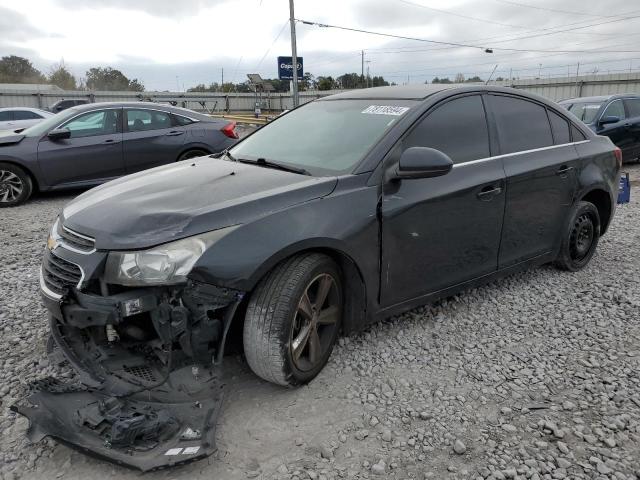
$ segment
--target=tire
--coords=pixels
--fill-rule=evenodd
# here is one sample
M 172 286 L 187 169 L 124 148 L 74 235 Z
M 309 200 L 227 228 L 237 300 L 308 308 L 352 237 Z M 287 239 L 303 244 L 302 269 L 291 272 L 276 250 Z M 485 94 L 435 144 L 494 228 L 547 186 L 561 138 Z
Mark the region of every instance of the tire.
M 560 269 L 573 272 L 582 269 L 589 263 L 595 252 L 599 241 L 601 227 L 599 214 L 597 208 L 591 202 L 580 201 L 574 206 L 570 215 L 568 223 L 564 229 L 561 250 L 554 264 Z
M 256 375 L 270 382 L 285 386 L 295 386 L 309 382 L 319 373 L 328 361 L 340 328 L 343 312 L 343 295 L 340 271 L 334 261 L 325 255 L 317 253 L 308 253 L 291 258 L 278 265 L 262 280 L 253 293 L 248 303 L 244 326 L 243 339 L 245 355 L 249 365 Z M 324 290 L 328 291 L 322 302 L 317 296 Z
M 0 162 L 0 208 L 17 206 L 27 201 L 31 195 L 33 190 L 33 183 L 30 175 L 21 168 L 15 165 L 8 163 Z
M 200 149 L 196 149 L 192 150 L 189 150 L 185 152 L 182 153 L 177 160 L 177 161 L 181 161 L 190 159 L 198 157 L 210 155 L 208 151 Z

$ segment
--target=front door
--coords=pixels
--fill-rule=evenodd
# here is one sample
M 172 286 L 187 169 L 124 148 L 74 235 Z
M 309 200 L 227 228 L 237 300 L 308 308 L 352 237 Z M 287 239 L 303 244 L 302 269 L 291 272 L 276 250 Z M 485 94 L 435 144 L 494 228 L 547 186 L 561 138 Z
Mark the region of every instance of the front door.
M 609 137 L 613 142 L 617 146 L 622 150 L 624 162 L 635 158 L 635 152 L 636 148 L 633 134 L 630 128 L 630 124 L 627 117 L 623 101 L 622 99 L 615 99 L 607 106 L 600 117 L 601 119 L 605 117 L 616 117 L 620 120 L 614 123 L 604 124 L 597 124 L 596 134 Z
M 146 169 L 174 162 L 178 159 L 186 136 L 184 127 L 176 125 L 171 115 L 165 111 L 139 108 L 125 109 L 124 158 L 127 172 L 132 173 Z
M 640 98 L 628 98 L 624 100 L 627 116 L 626 124 L 631 138 L 632 145 L 628 154 L 626 160 L 632 160 L 640 157 Z
M 469 95 L 454 98 L 439 105 L 413 127 L 399 143 L 387 161 L 386 169 L 392 167 L 404 150 L 410 147 L 421 146 L 435 148 L 449 155 L 455 164 L 451 172 L 441 177 L 421 179 L 386 180 L 383 188 L 382 215 L 381 304 L 386 307 L 419 297 L 496 271 L 504 208 L 505 177 L 501 160 L 491 158 L 490 142 L 482 95 Z
M 71 119 L 61 126 L 70 130 L 72 136 L 68 139 L 50 140 L 46 135 L 41 139 L 38 146 L 38 161 L 48 186 L 66 186 L 96 184 L 125 174 L 122 152 L 122 135 L 120 125 L 121 108 L 114 108 L 91 111 L 81 114 Z
M 499 261 L 499 267 L 504 268 L 552 252 L 558 245 L 577 188 L 576 171 L 579 166 L 578 155 L 570 139 L 569 124 L 564 117 L 540 104 L 515 96 L 491 94 L 487 97 L 494 117 L 507 180 L 505 213 Z

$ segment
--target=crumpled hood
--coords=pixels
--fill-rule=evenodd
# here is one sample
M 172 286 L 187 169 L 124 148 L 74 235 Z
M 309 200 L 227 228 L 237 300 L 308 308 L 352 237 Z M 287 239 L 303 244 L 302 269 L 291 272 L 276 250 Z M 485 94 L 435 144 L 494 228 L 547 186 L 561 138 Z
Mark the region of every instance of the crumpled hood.
M 65 207 L 62 215 L 65 226 L 78 232 L 95 238 L 96 248 L 105 250 L 145 248 L 232 225 L 246 223 L 275 211 L 325 196 L 332 192 L 337 182 L 336 177 L 314 177 L 246 164 L 206 157 L 200 159 L 181 162 L 141 172 L 106 183 L 79 196 Z

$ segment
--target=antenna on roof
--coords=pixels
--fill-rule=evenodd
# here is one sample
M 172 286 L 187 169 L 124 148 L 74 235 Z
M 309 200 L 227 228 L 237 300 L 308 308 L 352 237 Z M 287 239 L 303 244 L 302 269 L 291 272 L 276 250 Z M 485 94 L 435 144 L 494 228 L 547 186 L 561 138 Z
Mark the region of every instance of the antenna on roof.
M 485 85 L 488 85 L 490 81 L 498 66 L 498 64 L 496 64 L 488 79 L 486 80 Z

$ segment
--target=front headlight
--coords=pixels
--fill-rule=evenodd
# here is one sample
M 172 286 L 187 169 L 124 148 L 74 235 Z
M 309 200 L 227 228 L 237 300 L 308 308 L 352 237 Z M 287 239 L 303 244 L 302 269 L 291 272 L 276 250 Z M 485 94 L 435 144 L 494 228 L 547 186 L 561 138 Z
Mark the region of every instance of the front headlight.
M 196 262 L 209 247 L 236 228 L 238 226 L 233 226 L 190 237 L 142 251 L 120 252 L 110 252 L 107 259 L 105 270 L 105 283 L 117 284 L 127 286 L 140 286 L 178 284 L 186 282 L 188 274 Z

